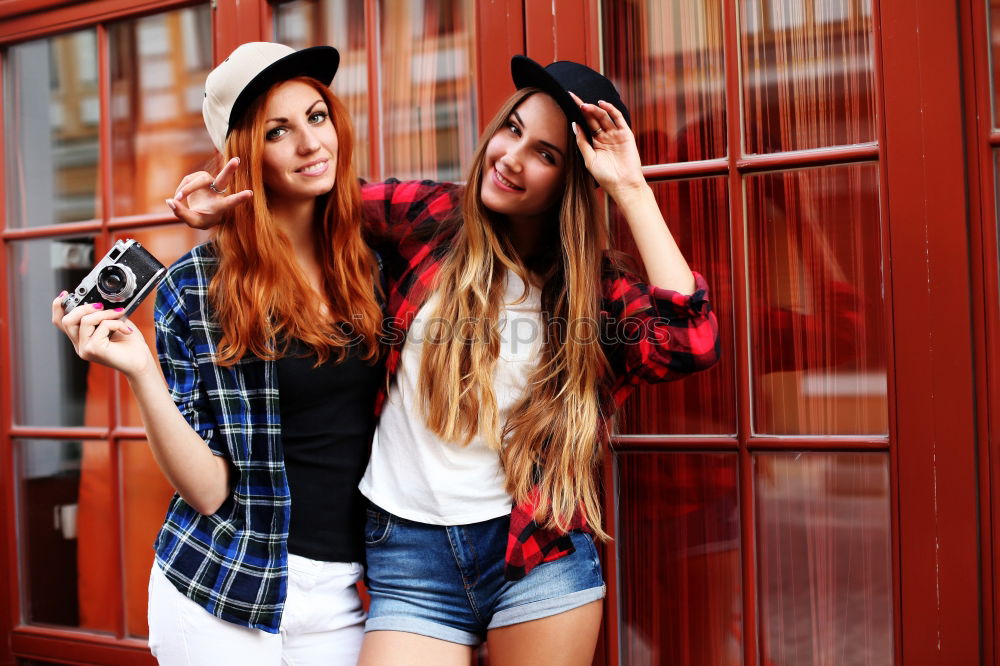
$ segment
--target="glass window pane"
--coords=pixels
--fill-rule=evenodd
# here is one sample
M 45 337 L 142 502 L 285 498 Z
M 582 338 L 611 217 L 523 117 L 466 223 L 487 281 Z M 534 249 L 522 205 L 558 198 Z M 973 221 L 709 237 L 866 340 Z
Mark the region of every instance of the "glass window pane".
M 148 636 L 147 611 L 147 593 L 150 570 L 153 562 L 153 541 L 164 519 L 166 508 L 174 492 L 153 458 L 147 443 L 143 441 L 125 441 L 119 447 L 122 494 L 124 552 L 123 556 L 124 568 L 126 628 L 128 636 L 144 638 Z
M 168 213 L 164 203 L 181 175 L 206 168 L 215 151 L 204 126 L 202 111 L 205 78 L 212 67 L 211 11 L 204 5 L 111 24 L 108 29 L 111 71 L 113 214 L 117 216 L 150 213 Z
M 669 226 L 692 269 L 702 273 L 708 281 L 712 306 L 719 320 L 723 349 L 720 361 L 712 368 L 681 381 L 655 385 L 641 384 L 620 411 L 619 432 L 626 434 L 701 434 L 728 435 L 736 432 L 733 338 L 732 291 L 729 232 L 728 184 L 724 176 L 703 179 L 653 184 L 654 192 Z M 637 267 L 642 265 L 626 223 L 611 203 L 613 223 L 618 232 L 617 246 L 635 259 Z
M 20 425 L 47 426 L 107 426 L 109 391 L 108 375 L 106 369 L 80 361 L 67 337 L 51 323 L 51 302 L 61 291 L 74 289 L 93 267 L 96 252 L 102 252 L 101 248 L 95 248 L 95 238 L 83 237 L 43 239 L 10 242 L 11 259 L 8 277 L 12 312 L 14 388 L 14 422 Z
M 320 45 L 331 45 L 337 48 L 341 56 L 340 65 L 332 86 L 333 90 L 349 110 L 355 131 L 354 166 L 359 177 L 373 179 L 379 176 L 371 171 L 370 152 L 368 60 L 364 0 L 297 0 L 277 5 L 274 9 L 274 26 L 275 40 L 297 49 Z
M 742 664 L 742 601 L 737 458 L 736 454 L 669 453 L 624 453 L 616 455 L 618 472 L 618 512 L 616 541 L 618 549 L 621 664 L 636 666 L 670 664 L 690 666 L 725 666 Z
M 108 443 L 100 441 L 15 440 L 19 539 L 22 571 L 23 617 L 27 623 L 78 627 L 100 631 L 113 631 L 119 602 L 111 594 L 118 571 L 118 560 L 114 556 L 117 540 L 108 510 L 114 501 Z
M 792 666 L 820 664 L 868 664 L 891 665 L 894 660 L 892 632 L 892 586 L 888 455 L 883 453 L 859 454 L 835 453 L 783 453 L 758 455 L 755 461 L 755 485 L 760 602 L 759 621 L 762 662 Z
M 989 24 L 991 77 L 994 126 L 1000 126 L 1000 104 L 997 100 L 1000 93 L 1000 0 L 991 0 L 989 4 Z
M 703 2 L 648 0 L 626 3 L 615 0 L 602 0 L 602 20 L 606 74 L 616 83 L 630 111 L 633 127 L 644 164 L 668 163 L 724 157 L 726 152 L 725 77 L 723 47 L 723 1 Z
M 994 176 L 995 180 L 994 185 L 995 189 L 994 193 L 996 212 L 996 220 L 998 236 L 1000 236 L 1000 150 L 994 150 L 994 167 L 995 171 Z M 1000 265 L 1000 247 L 997 248 L 998 254 L 998 265 Z M 994 277 L 1000 281 L 1000 273 Z
M 355 164 L 360 176 L 371 179 L 387 177 L 459 180 L 466 162 L 470 159 L 477 139 L 474 76 L 474 10 L 472 0 L 403 0 L 379 3 L 380 85 L 381 94 L 378 98 L 381 137 L 370 136 L 368 116 L 369 92 L 367 61 L 367 31 L 363 0 L 298 0 L 278 5 L 275 11 L 275 39 L 297 48 L 318 44 L 333 44 L 341 52 L 341 65 L 332 88 L 350 109 L 356 132 Z M 368 157 L 373 148 L 382 156 L 382 173 L 374 173 Z M 369 142 L 378 139 L 378 146 L 372 147 Z
M 113 240 L 135 239 L 164 265 L 168 267 L 198 244 L 207 240 L 210 236 L 209 232 L 195 230 L 180 224 L 148 229 L 125 231 L 116 234 Z M 147 297 L 143 302 L 128 318 L 134 328 L 144 336 L 147 344 L 155 355 L 155 332 L 153 320 L 155 293 Z M 115 373 L 119 384 L 119 421 L 121 425 L 142 427 L 142 422 L 138 406 L 126 380 L 120 373 Z
M 746 179 L 748 269 L 754 432 L 774 434 L 886 435 L 888 414 L 881 243 L 877 164 L 871 163 L 755 175 Z
M 812 2 L 797 0 L 743 0 L 740 4 L 741 54 L 744 103 L 744 147 L 747 154 L 767 153 L 861 143 L 875 140 L 875 119 L 873 69 L 873 27 L 870 4 L 849 0 L 827 0 Z
M 402 179 L 421 178 L 448 181 L 460 180 L 463 176 L 462 170 L 471 158 L 477 139 L 475 97 L 474 7 L 472 0 L 380 0 L 381 119 L 382 129 L 383 175 Z
M 5 187 L 8 227 L 19 228 L 93 219 L 100 216 L 98 184 L 99 144 L 98 140 L 99 106 L 96 31 L 91 29 L 18 44 L 7 49 L 4 60 Z

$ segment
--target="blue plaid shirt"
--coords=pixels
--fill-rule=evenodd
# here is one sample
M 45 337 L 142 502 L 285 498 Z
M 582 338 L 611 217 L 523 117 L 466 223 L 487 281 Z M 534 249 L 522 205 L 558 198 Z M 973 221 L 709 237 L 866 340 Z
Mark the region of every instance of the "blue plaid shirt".
M 281 448 L 279 405 L 275 364 L 250 357 L 230 367 L 220 367 L 213 362 L 221 329 L 210 314 L 208 286 L 217 264 L 210 244 L 196 247 L 170 267 L 158 290 L 155 306 L 156 340 L 160 363 L 172 396 L 186 420 L 216 455 L 225 456 L 233 466 L 234 491 L 214 515 L 201 515 L 175 494 L 155 543 L 156 560 L 168 579 L 189 598 L 223 620 L 273 633 L 278 633 L 287 588 L 287 541 L 290 512 L 290 497 Z

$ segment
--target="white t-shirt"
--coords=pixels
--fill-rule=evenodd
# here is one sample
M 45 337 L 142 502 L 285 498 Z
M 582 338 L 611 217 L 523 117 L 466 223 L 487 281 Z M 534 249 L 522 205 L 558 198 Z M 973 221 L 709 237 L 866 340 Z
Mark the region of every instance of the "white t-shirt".
M 479 434 L 466 445 L 445 441 L 427 429 L 418 398 L 419 371 L 429 318 L 435 313 L 438 297 L 435 293 L 420 309 L 407 334 L 394 384 L 390 389 L 374 438 L 371 458 L 359 487 L 362 493 L 376 505 L 402 518 L 429 524 L 456 525 L 478 522 L 509 514 L 513 502 L 506 491 L 498 455 Z M 501 427 L 514 404 L 522 397 L 531 371 L 536 367 L 542 346 L 539 290 L 533 286 L 523 302 L 511 305 L 523 295 L 524 284 L 515 273 L 509 271 L 506 279 L 504 301 L 500 314 L 500 349 L 494 377 L 494 386 Z M 438 335 L 447 322 L 432 322 L 431 334 Z

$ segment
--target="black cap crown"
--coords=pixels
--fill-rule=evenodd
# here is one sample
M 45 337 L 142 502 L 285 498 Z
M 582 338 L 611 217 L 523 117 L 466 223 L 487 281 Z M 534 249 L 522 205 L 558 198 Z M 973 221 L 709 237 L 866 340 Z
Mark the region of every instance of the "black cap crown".
M 588 139 L 592 137 L 591 129 L 584 119 L 583 114 L 568 92 L 573 92 L 585 102 L 593 104 L 603 100 L 615 106 L 623 115 L 627 124 L 631 126 L 630 114 L 613 83 L 603 75 L 584 65 L 570 61 L 556 61 L 544 67 L 526 56 L 516 55 L 511 60 L 511 71 L 514 84 L 517 88 L 536 87 L 550 95 L 560 106 L 570 121 L 576 122 L 586 133 Z

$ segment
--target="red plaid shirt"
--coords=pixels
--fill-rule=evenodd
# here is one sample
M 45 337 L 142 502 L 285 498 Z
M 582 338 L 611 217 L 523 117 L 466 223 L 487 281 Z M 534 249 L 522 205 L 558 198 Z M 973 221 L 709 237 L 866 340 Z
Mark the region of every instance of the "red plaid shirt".
M 617 328 L 619 334 L 601 342 L 613 370 L 613 379 L 605 395 L 604 413 L 613 413 L 640 381 L 656 382 L 674 380 L 714 365 L 719 355 L 718 325 L 707 298 L 707 286 L 702 276 L 695 274 L 696 290 L 691 296 L 651 286 L 620 270 L 606 256 L 602 273 L 602 324 Z M 424 304 L 458 227 L 454 221 L 460 207 L 463 188 L 458 185 L 428 181 L 401 182 L 394 179 L 361 187 L 364 211 L 372 245 L 381 255 L 387 283 L 386 336 L 388 351 L 386 359 L 387 381 L 375 404 L 380 412 L 389 386 L 398 368 L 406 334 L 420 308 Z M 504 575 L 511 580 L 521 579 L 536 565 L 574 552 L 568 535 L 541 527 L 532 519 L 537 505 L 537 493 L 512 509 Z M 583 516 L 577 513 L 569 527 L 587 529 Z

